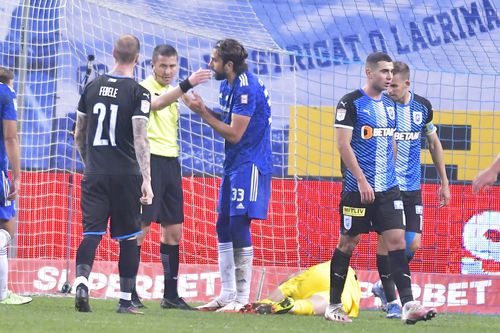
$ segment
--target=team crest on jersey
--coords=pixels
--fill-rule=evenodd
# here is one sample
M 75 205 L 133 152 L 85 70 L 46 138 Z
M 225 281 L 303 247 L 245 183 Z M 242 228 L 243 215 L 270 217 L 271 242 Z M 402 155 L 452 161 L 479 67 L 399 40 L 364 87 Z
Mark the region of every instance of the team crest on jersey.
M 339 121 L 343 121 L 345 118 L 347 110 L 342 108 L 338 108 L 336 112 L 336 120 Z
M 344 215 L 344 227 L 346 230 L 350 230 L 352 226 L 352 216 L 350 216 Z
M 248 96 L 247 94 L 243 94 L 242 96 L 241 94 L 241 104 L 248 104 Z
M 414 112 L 413 115 L 413 122 L 418 125 L 422 123 L 422 112 Z
M 395 112 L 394 107 L 387 107 L 386 110 L 387 108 L 387 112 L 390 119 L 393 120 L 395 119 Z

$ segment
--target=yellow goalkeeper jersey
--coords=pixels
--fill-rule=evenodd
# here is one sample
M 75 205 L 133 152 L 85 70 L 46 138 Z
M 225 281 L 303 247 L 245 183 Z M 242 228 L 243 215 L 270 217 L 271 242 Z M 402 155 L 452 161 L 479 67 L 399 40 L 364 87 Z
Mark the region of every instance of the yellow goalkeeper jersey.
M 179 119 L 178 102 L 175 102 L 163 109 L 155 111 L 151 110 L 148 128 L 148 137 L 150 144 L 150 150 L 152 154 L 169 157 L 179 157 L 179 148 L 177 140 L 178 134 L 178 123 Z M 151 75 L 139 83 L 151 93 L 151 100 L 174 88 L 171 85 L 167 86 L 162 86 Z
M 320 294 L 329 301 L 330 279 L 330 270 L 331 260 L 309 268 L 301 273 L 281 284 L 279 287 L 284 296 L 290 297 L 296 300 L 307 299 L 316 294 Z M 354 270 L 349 267 L 345 285 L 341 298 L 344 310 L 350 317 L 358 317 L 361 295 L 361 289 Z

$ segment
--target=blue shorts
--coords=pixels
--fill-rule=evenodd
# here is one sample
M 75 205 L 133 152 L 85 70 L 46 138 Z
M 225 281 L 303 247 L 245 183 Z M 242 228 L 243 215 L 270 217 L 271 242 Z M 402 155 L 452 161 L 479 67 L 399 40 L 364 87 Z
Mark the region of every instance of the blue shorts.
M 10 184 L 7 171 L 1 171 L 1 175 L 0 198 L 0 220 L 8 220 L 12 219 L 15 215 L 16 211 L 15 212 L 14 201 L 8 200 L 7 199 L 8 194 L 10 190 Z
M 272 174 L 263 175 L 254 164 L 248 163 L 243 165 L 234 172 L 228 175 L 225 175 L 222 181 L 220 189 L 218 207 L 218 213 L 225 216 L 231 216 L 246 215 L 252 219 L 267 219 L 268 206 L 271 192 L 271 182 Z

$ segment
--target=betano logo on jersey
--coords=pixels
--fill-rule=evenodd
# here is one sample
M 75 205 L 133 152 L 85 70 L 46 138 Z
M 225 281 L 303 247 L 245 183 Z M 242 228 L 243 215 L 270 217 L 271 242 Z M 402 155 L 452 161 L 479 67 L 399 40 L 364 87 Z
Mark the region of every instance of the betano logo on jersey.
M 394 139 L 397 141 L 410 141 L 419 140 L 420 138 L 420 132 L 395 132 L 394 135 Z
M 365 125 L 361 127 L 361 138 L 367 140 L 372 138 L 373 137 L 390 137 L 394 135 L 395 129 L 393 128 L 374 128 L 368 125 Z

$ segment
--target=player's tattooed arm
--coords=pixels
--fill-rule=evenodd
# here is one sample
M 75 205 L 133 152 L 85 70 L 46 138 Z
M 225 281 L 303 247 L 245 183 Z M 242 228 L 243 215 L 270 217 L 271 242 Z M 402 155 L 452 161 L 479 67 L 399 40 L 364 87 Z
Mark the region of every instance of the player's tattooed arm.
M 150 150 L 149 141 L 147 137 L 148 118 L 137 117 L 132 119 L 133 130 L 134 138 L 134 146 L 137 160 L 144 180 L 151 181 L 150 166 Z
M 154 196 L 151 185 L 150 162 L 150 151 L 149 142 L 147 136 L 147 131 L 148 119 L 142 117 L 132 118 L 132 122 L 134 137 L 134 145 L 136 156 L 141 172 L 143 178 L 141 188 L 142 196 L 139 201 L 144 205 L 150 205 Z
M 87 118 L 85 114 L 77 112 L 77 117 L 74 138 L 75 144 L 80 155 L 83 163 L 86 164 L 87 147 L 86 144 Z

